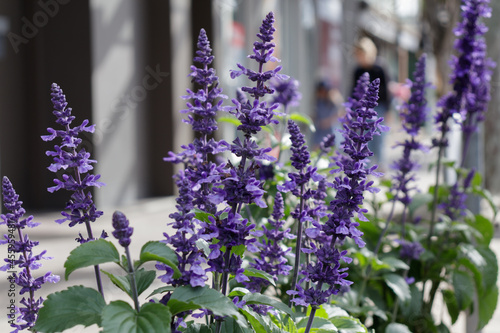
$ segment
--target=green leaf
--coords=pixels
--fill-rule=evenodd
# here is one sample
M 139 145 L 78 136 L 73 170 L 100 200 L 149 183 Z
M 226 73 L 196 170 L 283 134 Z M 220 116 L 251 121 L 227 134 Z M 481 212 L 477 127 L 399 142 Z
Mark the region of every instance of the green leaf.
M 211 222 L 209 218 L 210 217 L 214 218 L 215 221 L 214 215 L 206 212 L 197 208 L 196 208 L 192 210 L 195 214 L 195 218 L 203 222 L 210 224 Z
M 490 289 L 496 286 L 498 277 L 498 261 L 495 253 L 487 246 L 478 246 L 477 250 L 481 255 L 484 260 L 485 260 L 486 264 L 482 269 L 483 284 L 482 285 L 485 291 Z
M 39 314 L 35 327 L 35 331 L 48 332 L 60 332 L 78 325 L 89 326 L 96 324 L 100 326 L 101 322 L 101 313 L 106 304 L 103 298 L 99 292 L 93 289 L 81 286 L 73 286 L 65 290 L 48 295 L 41 308 Z
M 176 252 L 169 247 L 165 244 L 159 241 L 149 241 L 142 247 L 140 255 L 140 262 L 139 266 L 146 262 L 151 261 L 158 261 L 163 263 L 171 267 L 174 271 L 173 278 L 180 278 L 181 274 L 178 268 L 178 258 Z
M 450 290 L 442 290 L 442 294 L 447 307 L 448 311 L 450 315 L 452 324 L 454 324 L 457 320 L 460 312 L 454 292 Z
M 268 326 L 260 315 L 253 311 L 247 306 L 246 306 L 241 309 L 240 310 L 246 318 L 255 332 L 258 333 L 267 333 L 270 331 L 269 326 Z
M 312 324 L 311 329 L 312 332 L 338 332 L 338 330 L 334 324 L 330 321 L 327 319 L 322 318 L 318 317 L 315 317 Z M 297 323 L 298 333 L 304 333 L 309 317 L 304 317 Z
M 426 205 L 433 201 L 433 195 L 429 193 L 416 193 L 416 194 L 412 196 L 412 200 L 408 207 L 410 216 L 414 216 L 413 215 L 416 211 L 416 210 L 424 205 Z
M 499 288 L 495 285 L 481 296 L 478 303 L 478 310 L 479 318 L 478 327 L 478 331 L 482 329 L 492 318 L 496 308 L 498 302 L 499 294 Z
M 478 231 L 479 231 L 479 237 L 476 237 L 476 240 L 481 244 L 485 245 L 489 245 L 493 237 L 495 232 L 493 223 L 488 219 L 481 215 L 477 215 L 475 216 L 475 220 L 474 222 L 470 222 L 470 225 Z
M 241 125 L 241 121 L 233 117 L 221 116 L 223 117 L 218 117 L 217 120 L 219 122 L 223 122 L 235 125 L 236 126 L 237 126 Z
M 498 213 L 498 209 L 497 205 L 496 205 L 492 194 L 486 189 L 478 187 L 474 187 L 472 192 L 486 200 L 488 204 L 492 210 L 494 215 L 493 219 L 493 221 Z
M 383 276 L 386 283 L 389 288 L 391 288 L 398 298 L 403 302 L 405 302 L 411 298 L 411 295 L 409 287 L 407 283 L 403 277 L 399 275 L 395 274 L 387 274 Z
M 292 113 L 291 115 L 290 113 L 289 119 L 294 121 L 297 122 L 299 122 L 308 125 L 309 129 L 313 132 L 317 131 L 316 130 L 312 120 L 309 116 L 303 114 L 297 113 Z
M 343 316 L 339 317 L 331 318 L 330 320 L 336 327 L 341 333 L 366 333 L 368 332 L 365 326 L 356 318 L 348 316 Z
M 127 303 L 123 301 L 115 301 L 104 307 L 102 314 L 102 321 L 103 333 L 170 333 L 171 315 L 168 308 L 162 304 L 158 303 L 147 303 L 142 306 L 139 313 Z
M 472 276 L 467 272 L 462 271 L 458 270 L 454 270 L 452 277 L 452 282 L 455 294 L 457 305 L 459 311 L 464 310 L 469 307 L 473 300 L 476 290 L 475 292 L 474 280 Z
M 403 261 L 395 257 L 393 257 L 389 256 L 389 257 L 382 258 L 381 260 L 384 264 L 388 264 L 392 269 L 393 271 L 397 269 L 408 270 L 409 270 L 409 266 Z
M 203 251 L 206 256 L 208 257 L 211 252 L 210 248 L 209 247 L 210 244 L 205 240 L 200 238 L 201 239 L 196 240 L 196 245 L 198 249 Z
M 71 252 L 64 265 L 66 269 L 65 274 L 65 279 L 67 280 L 70 274 L 77 269 L 109 262 L 120 263 L 120 256 L 115 246 L 110 242 L 103 239 L 96 240 L 81 244 Z
M 185 331 L 185 333 L 213 333 L 212 329 L 206 325 L 204 325 L 197 323 L 193 323 L 192 325 L 188 326 L 188 327 Z
M 243 274 L 248 277 L 256 277 L 261 278 L 268 281 L 271 285 L 276 286 L 276 284 L 272 276 L 266 272 L 252 268 L 246 268 Z
M 241 297 L 251 292 L 248 289 L 240 287 L 235 287 L 237 288 L 233 288 L 229 294 L 230 297 L 232 297 L 236 296 Z
M 243 244 L 242 244 L 235 246 L 231 247 L 231 254 L 234 254 L 238 256 L 242 257 L 246 250 L 246 246 Z
M 135 272 L 135 277 L 137 288 L 138 295 L 141 295 L 153 282 L 156 276 L 156 271 L 145 271 L 143 267 Z M 131 283 L 129 275 L 121 276 L 117 276 L 108 272 L 100 270 L 109 277 L 112 282 L 119 288 L 125 292 L 132 298 Z
M 231 317 L 229 317 L 224 319 L 224 320 L 221 324 L 221 332 L 242 333 L 253 333 L 253 332 L 250 328 L 246 327 L 246 325 L 242 326 L 242 322 L 238 321 Z
M 399 323 L 390 323 L 386 328 L 385 333 L 412 333 L 407 326 Z
M 241 327 L 246 327 L 245 320 L 243 316 L 238 311 L 238 309 L 230 299 L 219 292 L 206 286 L 204 287 L 197 287 L 183 286 L 177 288 L 172 294 L 170 299 L 167 305 L 168 305 L 173 316 L 174 315 L 188 310 L 203 309 L 207 309 L 212 311 L 216 316 L 230 316 L 236 318 Z
M 472 244 L 460 244 L 458 248 L 459 250 L 459 258 L 458 262 L 463 265 L 473 273 L 476 286 L 479 293 L 481 293 L 483 289 L 483 275 L 482 273 L 486 264 L 486 262 L 484 258 Z
M 159 294 L 170 291 L 174 291 L 176 288 L 172 286 L 163 286 L 165 287 L 161 287 L 154 290 L 147 298 L 149 298 L 154 295 Z
M 258 293 L 251 293 L 244 296 L 241 300 L 245 300 L 247 305 L 252 304 L 262 304 L 274 307 L 276 309 L 288 314 L 293 318 L 295 318 L 295 313 L 289 307 L 279 300 L 273 298 L 269 296 Z

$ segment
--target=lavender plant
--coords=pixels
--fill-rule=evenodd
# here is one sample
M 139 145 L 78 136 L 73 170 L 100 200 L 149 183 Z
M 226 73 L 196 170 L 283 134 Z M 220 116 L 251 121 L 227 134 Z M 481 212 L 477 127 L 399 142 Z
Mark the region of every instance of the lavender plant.
M 78 285 L 49 295 L 40 309 L 41 300 L 34 300 L 33 292 L 45 282 L 57 279 L 49 273 L 42 278 L 32 279 L 32 265 L 44 255 L 29 254 L 35 245 L 20 230 L 33 224 L 31 218 L 21 220 L 24 211 L 10 183 L 4 178 L 4 200 L 10 213 L 2 215 L 3 223 L 18 231 L 20 239 L 13 248 L 25 251 L 17 262 L 25 268 L 26 278 L 18 279 L 30 296 L 23 301 L 27 310 L 20 309 L 21 324 L 39 332 L 63 331 L 76 325 L 96 325 L 106 332 L 289 332 L 338 331 L 348 327 L 350 332 L 386 331 L 441 332 L 449 331 L 444 323 L 436 323 L 431 312 L 435 294 L 441 289 L 453 321 L 461 310 L 471 309 L 474 292 L 485 301 L 477 306 L 482 327 L 493 315 L 498 294 L 496 257 L 488 246 L 492 236 L 492 223 L 480 215 L 472 216 L 466 211 L 465 198 L 469 192 L 481 193 L 476 172 L 463 169 L 455 187 L 435 184 L 440 195 L 433 204 L 427 195 L 417 196 L 412 185 L 418 165 L 410 155 L 424 146 L 418 139 L 427 111 L 425 69 L 425 57 L 419 58 L 411 85 L 412 95 L 401 109 L 401 116 L 408 138 L 396 146 L 403 148 L 403 155 L 393 165 L 395 171 L 387 197 L 392 210 L 385 220 L 370 214 L 364 202 L 367 192 L 379 192 L 373 178 L 382 176 L 369 161 L 372 153 L 367 147 L 373 136 L 387 130 L 374 110 L 378 97 L 379 80 L 370 81 L 368 74 L 362 76 L 346 105 L 346 115 L 342 120 L 342 144 L 332 157 L 333 135 L 325 138 L 313 163 L 302 132 L 287 108 L 297 99 L 297 82 L 280 74 L 281 66 L 274 66 L 274 13 L 269 13 L 263 21 L 250 58 L 257 63 L 256 71 L 237 63 L 238 70 L 231 71 L 231 77 L 245 76 L 251 84 L 238 90 L 231 106 L 224 106 L 225 99 L 212 66 L 214 57 L 205 30 L 200 31 L 191 76 L 195 89 L 187 89 L 186 121 L 195 133 L 195 139 L 178 153 L 170 152 L 165 161 L 182 164 L 184 168 L 174 176 L 179 192 L 174 213 L 169 216 L 173 233 L 165 233 L 162 241 L 150 241 L 142 246 L 137 260 L 133 260 L 130 250 L 133 229 L 124 213 L 116 211 L 112 217 L 113 234 L 125 255 L 111 241 L 93 236 L 89 225 L 103 214 L 95 208 L 89 189 L 101 186 L 98 175 L 90 175 L 94 162 L 81 146 L 80 132 L 93 132 L 87 121 L 72 128 L 73 115 L 60 88 L 54 84 L 52 90 L 56 121 L 64 130 L 48 129 L 47 142 L 59 137 L 63 142 L 47 154 L 55 159 L 49 169 L 61 175 L 50 191 L 65 189 L 73 193 L 60 223 L 86 224 L 88 237 L 79 236 L 79 244 L 69 255 L 64 265 L 66 280 L 77 269 L 99 265 L 112 283 L 130 297 L 131 304 L 123 300 L 105 301 L 101 291 Z M 449 122 L 459 113 L 463 115 L 464 133 L 471 133 L 483 115 L 479 108 L 487 104 L 489 87 L 475 84 L 488 81 L 490 67 L 481 38 L 484 28 L 477 19 L 488 14 L 486 0 L 464 0 L 464 21 L 458 29 L 464 56 L 455 62 L 455 92 L 441 100 L 444 107 L 436 118 L 441 137 L 434 141 L 435 146 L 445 149 Z M 269 154 L 272 148 L 259 146 L 263 127 L 272 135 L 280 131 L 269 130 L 281 120 L 286 120 L 291 142 L 291 159 L 278 164 Z M 229 113 L 237 124 L 238 137 L 231 142 L 217 141 L 217 116 L 221 111 Z M 435 210 L 428 224 L 415 222 L 415 209 L 427 203 Z M 157 278 L 165 284 L 145 298 L 141 296 Z M 331 167 L 317 170 L 318 159 L 331 159 Z M 467 80 L 462 75 L 462 62 L 469 63 Z M 221 152 L 231 156 L 227 162 L 221 162 Z M 396 214 L 395 204 L 402 204 L 401 216 Z M 117 273 L 108 269 L 112 264 L 119 268 Z M 282 105 L 285 116 L 276 111 Z
M 14 328 L 13 332 L 21 331 L 26 329 L 31 330 L 35 324 L 38 317 L 38 313 L 44 299 L 41 297 L 35 297 L 35 292 L 41 288 L 45 282 L 57 283 L 60 277 L 49 272 L 37 277 L 34 272 L 43 265 L 39 262 L 43 259 L 52 259 L 44 255 L 48 252 L 44 250 L 37 254 L 34 252 L 34 248 L 39 245 L 39 241 L 31 241 L 26 231 L 26 228 L 34 228 L 40 224 L 33 221 L 33 215 L 23 219 L 26 212 L 23 208 L 19 196 L 15 191 L 11 182 L 7 177 L 3 177 L 2 182 L 2 192 L 4 205 L 8 212 L 0 216 L 1 220 L 0 225 L 6 225 L 9 233 L 4 235 L 4 240 L 0 240 L 0 244 L 8 244 L 8 255 L 4 262 L 8 263 L 0 268 L 1 271 L 6 271 L 10 273 L 8 280 L 11 285 L 16 285 L 21 289 L 17 292 L 11 287 L 12 293 L 18 293 L 19 295 L 28 294 L 22 297 L 19 308 L 12 302 L 15 298 L 12 298 L 8 308 L 9 312 L 8 316 L 10 327 Z M 17 269 L 20 269 L 19 274 Z
M 90 189 L 94 186 L 98 188 L 104 185 L 100 180 L 100 175 L 93 175 L 89 173 L 93 168 L 92 164 L 97 161 L 90 159 L 90 153 L 86 152 L 85 148 L 81 147 L 82 140 L 78 135 L 83 132 L 94 133 L 94 125 L 88 126 L 89 120 L 84 120 L 80 126 L 70 127 L 75 118 L 72 114 L 72 108 L 67 107 L 66 97 L 61 89 L 57 84 L 53 84 L 51 88 L 52 101 L 54 109 L 53 114 L 57 117 L 56 123 L 64 128 L 62 130 L 48 129 L 49 134 L 41 137 L 45 141 L 52 141 L 59 137 L 61 145 L 54 145 L 54 151 L 47 151 L 46 154 L 53 157 L 53 162 L 48 168 L 51 172 L 58 173 L 61 169 L 65 172 L 61 175 L 62 180 L 58 178 L 54 179 L 55 186 L 48 188 L 51 193 L 63 189 L 73 193 L 66 206 L 67 211 L 61 212 L 64 218 L 55 221 L 60 224 L 69 221 L 69 226 L 72 227 L 78 224 L 86 224 L 87 238 L 79 234 L 78 242 L 83 243 L 94 240 L 91 223 L 96 221 L 103 213 L 97 210 L 93 201 Z M 100 273 L 98 264 L 94 268 L 97 285 L 100 293 L 104 296 Z M 100 238 L 106 238 L 108 234 L 103 230 Z

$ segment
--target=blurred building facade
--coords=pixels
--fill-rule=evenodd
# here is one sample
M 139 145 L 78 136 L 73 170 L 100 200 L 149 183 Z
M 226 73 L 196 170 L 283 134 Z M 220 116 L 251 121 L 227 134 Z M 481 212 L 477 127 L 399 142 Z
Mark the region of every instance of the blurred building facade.
M 56 81 L 64 90 L 78 122 L 86 118 L 97 125 L 95 135 L 85 138 L 85 146 L 97 161 L 96 170 L 107 185 L 94 193 L 99 206 L 123 205 L 147 197 L 169 195 L 175 192 L 172 176 L 175 168 L 161 159 L 171 150 L 176 151 L 192 137 L 189 126 L 181 122 L 185 102 L 179 98 L 191 84 L 188 76 L 197 36 L 201 27 L 206 29 L 216 57 L 215 64 L 225 94 L 232 98 L 241 81 L 229 79 L 229 69 L 236 69 L 236 63 L 246 64 L 262 20 L 270 10 L 276 13 L 276 56 L 282 60 L 282 72 L 299 80 L 303 99 L 296 112 L 311 114 L 314 84 L 321 79 L 326 79 L 346 95 L 351 85 L 351 73 L 354 66 L 352 48 L 357 38 L 368 35 L 374 39 L 393 74 L 393 80 L 402 81 L 411 71 L 411 61 L 421 44 L 418 28 L 418 0 L 361 1 L 357 0 L 171 0 L 167 1 L 147 0 L 22 0 L 0 2 L 0 160 L 0 174 L 10 178 L 28 206 L 36 208 L 60 208 L 67 199 L 67 193 L 48 194 L 46 190 L 55 176 L 46 169 L 50 162 L 45 153 L 52 145 L 41 141 L 40 136 L 46 134 L 46 127 L 55 127 L 50 98 L 50 85 Z M 223 135 L 231 137 L 231 128 L 225 128 Z

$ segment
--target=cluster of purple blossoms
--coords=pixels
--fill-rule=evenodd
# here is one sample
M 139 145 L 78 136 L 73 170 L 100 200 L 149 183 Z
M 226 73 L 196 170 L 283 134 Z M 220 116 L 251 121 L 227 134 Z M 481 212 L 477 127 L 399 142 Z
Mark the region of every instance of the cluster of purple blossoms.
M 295 79 L 290 77 L 286 79 L 276 79 L 271 81 L 271 87 L 274 91 L 272 103 L 276 103 L 282 106 L 284 110 L 284 113 L 287 113 L 288 107 L 298 105 L 300 100 L 302 96 L 298 89 L 299 89 L 299 82 Z
M 130 245 L 131 241 L 131 237 L 133 233 L 133 228 L 129 226 L 129 221 L 123 213 L 119 211 L 114 211 L 112 218 L 112 225 L 114 229 L 112 235 L 117 239 L 119 243 L 122 247 L 126 248 Z
M 347 104 L 347 113 L 343 123 L 344 128 L 342 132 L 344 137 L 343 148 L 346 158 L 338 158 L 336 164 L 345 175 L 343 178 L 339 176 L 334 179 L 333 186 L 337 191 L 335 199 L 331 201 L 329 207 L 331 211 L 325 224 L 314 221 L 313 227 L 306 230 L 306 234 L 315 241 L 307 251 L 315 254 L 317 258 L 317 263 L 309 263 L 302 272 L 304 276 L 300 282 L 312 282 L 313 286 L 305 290 L 298 284 L 296 292 L 290 292 L 298 296 L 293 300 L 296 304 L 316 307 L 326 302 L 328 297 L 339 292 L 341 288 L 348 286 L 353 282 L 345 280 L 347 276 L 347 268 L 340 268 L 340 261 L 348 263 L 352 260 L 346 256 L 347 251 L 339 251 L 336 247 L 336 242 L 343 242 L 346 237 L 353 239 L 360 247 L 365 245 L 361 238 L 362 234 L 357 228 L 359 224 L 352 220 L 356 214 L 362 220 L 367 220 L 364 216 L 365 210 L 361 208 L 364 191 L 376 192 L 372 181 L 366 181 L 369 175 L 379 175 L 375 172 L 376 166 L 365 168 L 366 159 L 373 154 L 366 145 L 374 136 L 387 129 L 380 123 L 384 120 L 378 117 L 374 108 L 377 104 L 379 80 L 375 79 L 371 84 L 367 75 L 363 75 L 358 82 L 355 92 Z
M 224 199 L 228 206 L 226 218 L 218 214 L 210 226 L 210 232 L 217 235 L 219 243 L 211 245 L 211 250 L 208 263 L 212 271 L 222 274 L 222 293 L 226 292 L 228 274 L 234 274 L 237 281 L 241 282 L 247 279 L 241 272 L 245 271 L 241 267 L 241 257 L 232 251 L 235 246 L 246 245 L 248 250 L 256 252 L 255 239 L 248 239 L 250 232 L 255 226 L 241 217 L 240 213 L 243 206 L 254 203 L 262 208 L 267 206 L 263 199 L 264 192 L 261 181 L 256 178 L 256 171 L 259 167 L 258 162 L 264 160 L 271 161 L 275 160 L 267 154 L 272 148 L 259 148 L 253 137 L 264 126 L 277 122 L 274 117 L 277 104 L 269 105 L 266 101 L 261 102 L 260 98 L 275 92 L 265 84 L 271 79 L 281 77 L 278 73 L 281 68 L 280 66 L 268 71 L 264 71 L 264 67 L 268 61 L 278 61 L 273 55 L 275 45 L 272 41 L 274 29 L 274 15 L 271 11 L 265 18 L 257 35 L 260 40 L 254 43 L 253 53 L 248 57 L 258 62 L 258 72 L 247 68 L 240 64 L 236 64 L 240 70 L 231 71 L 231 77 L 235 78 L 244 74 L 250 81 L 255 82 L 255 86 L 242 88 L 233 101 L 235 108 L 231 111 L 241 123 L 237 128 L 243 135 L 243 140 L 237 138 L 231 143 L 230 150 L 235 156 L 240 158 L 239 165 L 229 163 L 221 183 L 223 187 Z M 249 94 L 254 100 L 249 100 L 245 94 Z M 221 251 L 225 246 L 225 252 Z
M 450 118 L 454 118 L 460 120 L 465 137 L 464 152 L 467 151 L 471 133 L 477 131 L 477 124 L 484 120 L 484 115 L 490 98 L 489 94 L 491 77 L 491 69 L 495 64 L 486 56 L 486 44 L 484 38 L 487 28 L 480 20 L 491 15 L 491 9 L 489 5 L 489 0 L 463 0 L 462 9 L 462 20 L 455 30 L 456 40 L 454 45 L 459 57 L 453 57 L 451 62 L 452 72 L 450 76 L 450 82 L 453 86 L 453 91 L 445 95 L 437 104 L 442 108 L 435 117 L 435 122 L 442 134 L 441 139 L 433 139 L 433 145 L 439 147 L 447 147 L 446 133 L 450 130 L 447 123 Z
M 462 20 L 454 31 L 458 37 L 455 42 L 455 48 L 458 52 L 460 56 L 452 58 L 452 66 L 453 70 L 450 78 L 459 103 L 461 107 L 458 111 L 461 113 L 463 121 L 461 125 L 467 141 L 468 137 L 477 130 L 477 124 L 484 120 L 484 114 L 487 109 L 488 103 L 490 99 L 490 84 L 492 72 L 491 69 L 495 64 L 491 59 L 487 58 L 486 45 L 484 35 L 488 29 L 480 20 L 484 17 L 491 17 L 491 9 L 489 6 L 489 0 L 464 0 L 462 6 Z
M 468 196 L 467 193 L 471 185 L 472 180 L 476 172 L 475 169 L 470 170 L 465 178 L 461 187 L 459 185 L 459 180 L 452 186 L 451 186 L 447 200 L 443 202 L 439 205 L 439 208 L 443 209 L 444 214 L 452 220 L 455 221 L 462 217 L 466 215 L 467 206 L 466 201 Z
M 286 239 L 294 239 L 296 236 L 290 233 L 290 228 L 283 230 L 285 222 L 283 219 L 284 215 L 284 202 L 281 193 L 277 192 L 274 203 L 273 212 L 269 221 L 269 227 L 264 225 L 261 230 L 253 232 L 253 236 L 260 237 L 260 241 L 255 245 L 261 249 L 258 257 L 249 265 L 254 268 L 268 273 L 277 281 L 279 276 L 288 276 L 292 267 L 288 263 L 286 256 L 292 249 L 288 247 L 282 247 L 282 242 Z M 260 278 L 254 278 L 244 284 L 252 292 L 259 292 L 270 283 L 267 280 Z
M 164 232 L 166 243 L 170 244 L 176 249 L 179 262 L 179 268 L 182 274 L 179 279 L 173 279 L 173 270 L 167 265 L 159 263 L 155 266 L 161 270 L 165 270 L 167 273 L 159 277 L 164 283 L 172 284 L 174 286 L 184 285 L 199 286 L 204 286 L 207 279 L 205 271 L 201 266 L 207 262 L 201 254 L 196 245 L 198 239 L 206 237 L 208 235 L 202 235 L 203 228 L 196 223 L 193 202 L 192 191 L 189 182 L 182 171 L 177 175 L 176 182 L 180 193 L 176 199 L 177 205 L 176 204 L 177 211 L 168 216 L 173 219 L 172 228 L 176 230 L 175 234 L 171 236 Z
M 411 95 L 408 101 L 402 105 L 400 113 L 403 127 L 410 137 L 401 143 L 397 143 L 397 146 L 403 147 L 403 155 L 399 160 L 395 161 L 391 167 L 397 172 L 394 177 L 395 185 L 393 189 L 397 192 L 395 199 L 398 200 L 406 206 L 410 204 L 411 200 L 409 193 L 412 188 L 408 185 L 415 180 L 415 175 L 412 173 L 419 168 L 419 164 L 410 158 L 412 152 L 420 150 L 425 151 L 429 149 L 416 140 L 420 130 L 425 124 L 428 112 L 427 101 L 425 95 L 426 88 L 430 86 L 430 83 L 426 81 L 425 71 L 426 67 L 426 56 L 424 53 L 417 62 L 413 82 L 408 82 L 411 89 Z
M 2 190 L 4 205 L 8 212 L 0 216 L 1 220 L 0 225 L 6 225 L 9 231 L 9 235 L 4 235 L 5 240 L 0 240 L 0 244 L 8 244 L 8 258 L 6 259 L 7 265 L 0 267 L 1 271 L 14 271 L 16 267 L 22 270 L 18 273 L 14 272 L 8 278 L 9 283 L 18 285 L 21 288 L 19 292 L 20 296 L 28 292 L 28 296 L 21 299 L 20 303 L 23 307 L 17 307 L 11 302 L 11 308 L 19 315 L 16 320 L 13 313 L 9 313 L 9 322 L 11 327 L 15 328 L 14 333 L 25 329 L 29 329 L 35 325 L 38 316 L 38 312 L 43 302 L 43 298 L 35 299 L 35 293 L 45 282 L 57 283 L 60 277 L 49 272 L 42 276 L 35 278 L 33 271 L 41 267 L 40 259 L 52 259 L 49 257 L 45 257 L 45 250 L 38 254 L 34 254 L 33 249 L 40 243 L 37 241 L 31 241 L 27 235 L 22 231 L 27 227 L 36 227 L 38 223 L 33 222 L 33 215 L 27 218 L 23 218 L 25 211 L 22 206 L 22 201 L 19 200 L 19 196 L 15 191 L 9 179 L 5 176 L 2 181 Z M 20 255 L 16 258 L 16 254 Z
M 51 141 L 59 137 L 62 144 L 54 146 L 54 151 L 47 151 L 46 154 L 53 157 L 53 163 L 47 168 L 56 174 L 60 169 L 65 170 L 60 179 L 54 179 L 55 186 L 48 188 L 50 193 L 63 189 L 72 192 L 71 198 L 67 204 L 66 208 L 69 212 L 63 211 L 61 214 L 65 217 L 55 221 L 58 223 L 62 223 L 66 221 L 70 221 L 69 226 L 72 227 L 77 224 L 85 223 L 89 234 L 87 239 L 81 237 L 80 242 L 85 242 L 94 239 L 89 222 L 95 222 L 103 213 L 97 210 L 93 201 L 90 189 L 93 187 L 100 187 L 105 185 L 99 181 L 100 175 L 93 175 L 89 173 L 93 168 L 92 164 L 97 161 L 90 159 L 90 153 L 86 152 L 85 148 L 79 148 L 82 142 L 79 134 L 83 132 L 94 133 L 94 125 L 88 126 L 88 120 L 84 120 L 80 126 L 70 127 L 75 118 L 72 114 L 72 109 L 67 106 L 68 104 L 62 90 L 58 85 L 54 83 L 51 88 L 52 101 L 54 108 L 53 114 L 57 117 L 56 123 L 62 126 L 63 130 L 56 130 L 48 127 L 49 135 L 42 136 L 43 141 Z M 106 236 L 104 231 L 100 237 Z
M 229 109 L 222 106 L 223 101 L 226 97 L 218 86 L 218 79 L 211 65 L 214 59 L 205 30 L 199 32 L 196 55 L 193 60 L 199 67 L 192 65 L 190 75 L 197 88 L 196 92 L 189 89 L 183 98 L 187 100 L 187 109 L 180 111 L 188 114 L 188 119 L 184 121 L 190 125 L 196 134 L 193 142 L 186 146 L 182 146 L 183 150 L 180 154 L 171 153 L 163 160 L 175 163 L 184 163 L 185 169 L 175 176 L 179 192 L 177 199 L 177 211 L 169 216 L 175 221 L 171 225 L 176 231 L 175 235 L 170 236 L 165 233 L 166 243 L 172 245 L 176 250 L 182 275 L 177 279 L 173 279 L 173 270 L 167 265 L 160 263 L 156 265 L 157 269 L 164 270 L 165 274 L 160 276 L 161 281 L 177 286 L 181 285 L 204 286 L 207 279 L 205 270 L 201 266 L 207 263 L 201 251 L 197 248 L 196 243 L 201 237 L 209 240 L 204 233 L 204 228 L 195 218 L 193 209 L 197 208 L 211 214 L 217 214 L 217 205 L 223 201 L 224 195 L 216 185 L 221 182 L 221 174 L 225 173 L 224 164 L 217 164 L 211 161 L 211 157 L 228 149 L 228 144 L 223 141 L 217 141 L 210 137 L 217 128 L 216 116 L 219 111 L 228 111 Z

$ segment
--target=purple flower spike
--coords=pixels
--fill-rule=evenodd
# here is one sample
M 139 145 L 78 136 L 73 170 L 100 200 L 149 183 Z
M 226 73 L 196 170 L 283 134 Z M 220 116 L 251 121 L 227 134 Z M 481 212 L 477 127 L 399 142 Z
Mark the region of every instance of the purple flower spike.
M 397 173 L 394 177 L 395 183 L 394 189 L 397 193 L 395 198 L 407 206 L 412 201 L 408 191 L 414 189 L 408 185 L 415 180 L 415 175 L 413 172 L 419 168 L 419 164 L 410 158 L 412 152 L 417 150 L 428 151 L 428 148 L 418 142 L 416 138 L 420 130 L 424 125 L 426 120 L 428 111 L 426 97 L 425 99 L 426 88 L 430 86 L 430 83 L 426 81 L 425 71 L 426 67 L 426 56 L 422 55 L 416 64 L 416 69 L 414 73 L 414 81 L 409 83 L 411 90 L 411 96 L 408 102 L 403 104 L 401 108 L 400 115 L 403 121 L 403 127 L 410 138 L 396 145 L 403 147 L 403 156 L 391 166 Z
M 298 89 L 299 87 L 299 82 L 291 77 L 287 79 L 273 79 L 271 82 L 271 87 L 275 92 L 273 102 L 283 106 L 284 112 L 286 113 L 289 106 L 295 106 L 299 104 L 299 100 L 303 97 L 302 96 Z
M 9 244 L 9 258 L 5 259 L 6 265 L 1 267 L 0 270 L 12 273 L 7 279 L 12 284 L 17 284 L 20 288 L 19 295 L 28 294 L 20 300 L 21 306 L 16 307 L 16 312 L 8 315 L 9 322 L 11 327 L 15 328 L 15 332 L 27 329 L 31 329 L 35 324 L 38 317 L 38 312 L 43 302 L 43 298 L 35 298 L 35 291 L 41 288 L 44 283 L 49 282 L 55 283 L 59 281 L 59 276 L 54 275 L 50 272 L 36 278 L 32 272 L 41 267 L 40 259 L 51 259 L 45 256 L 46 250 L 36 255 L 32 251 L 40 242 L 30 240 L 27 234 L 22 233 L 24 228 L 38 225 L 32 222 L 33 216 L 23 219 L 25 211 L 22 207 L 22 204 L 9 179 L 5 176 L 2 180 L 2 190 L 4 205 L 7 211 L 5 214 L 0 215 L 1 220 L 0 225 L 6 225 L 12 231 L 11 235 L 14 236 L 17 230 L 18 240 L 10 237 L 6 237 L 7 242 L 1 242 L 0 244 Z M 14 259 L 11 259 L 14 253 L 20 254 Z M 15 321 L 16 313 L 18 316 Z
M 129 246 L 131 241 L 130 238 L 133 232 L 133 228 L 129 226 L 129 221 L 123 213 L 119 211 L 114 211 L 112 218 L 112 224 L 114 229 L 115 229 L 112 233 L 115 238 L 118 239 L 119 244 L 125 248 Z
M 272 219 L 269 219 L 269 226 L 262 226 L 263 230 L 254 233 L 262 236 L 257 245 L 261 250 L 259 257 L 254 259 L 250 266 L 268 273 L 276 280 L 280 276 L 289 275 L 292 268 L 288 263 L 286 256 L 291 250 L 291 248 L 282 248 L 281 245 L 285 239 L 295 239 L 294 235 L 290 233 L 290 228 L 282 230 L 285 223 L 282 219 L 284 216 L 284 203 L 281 193 L 277 191 L 272 215 Z M 269 285 L 269 281 L 259 278 L 254 278 L 244 284 L 251 292 L 260 292 L 262 288 Z
M 72 109 L 67 107 L 66 98 L 62 90 L 58 85 L 54 83 L 51 88 L 52 101 L 54 108 L 53 114 L 57 117 L 56 122 L 64 128 L 61 130 L 48 129 L 49 135 L 42 136 L 43 141 L 51 141 L 57 138 L 61 139 L 61 145 L 54 145 L 54 151 L 47 151 L 46 154 L 53 157 L 53 163 L 47 168 L 56 174 L 60 169 L 65 170 L 60 179 L 54 179 L 55 186 L 48 188 L 49 193 L 63 189 L 72 192 L 71 198 L 66 207 L 70 212 L 63 211 L 61 214 L 65 217 L 55 222 L 62 223 L 66 221 L 70 221 L 69 226 L 72 227 L 77 224 L 95 222 L 103 213 L 97 210 L 93 201 L 90 191 L 90 187 L 100 187 L 105 185 L 99 181 L 100 175 L 92 175 L 87 173 L 93 169 L 92 165 L 97 161 L 90 159 L 90 154 L 86 152 L 84 148 L 79 148 L 82 143 L 79 134 L 83 132 L 94 133 L 94 125 L 88 126 L 88 120 L 84 120 L 81 125 L 72 128 L 70 126 L 75 118 L 71 113 Z M 89 239 L 94 238 L 90 234 Z

